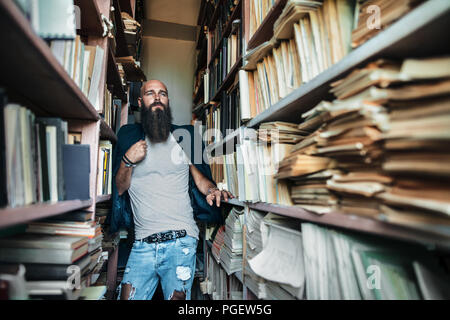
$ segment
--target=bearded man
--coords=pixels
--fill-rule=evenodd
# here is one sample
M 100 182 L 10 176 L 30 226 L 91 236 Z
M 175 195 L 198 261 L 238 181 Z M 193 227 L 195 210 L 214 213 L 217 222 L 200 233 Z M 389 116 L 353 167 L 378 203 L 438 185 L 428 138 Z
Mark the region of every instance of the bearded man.
M 167 87 L 160 80 L 151 80 L 143 84 L 140 97 L 138 101 L 141 113 L 141 124 L 124 125 L 118 133 L 118 140 L 113 153 L 113 205 L 111 219 L 111 232 L 116 232 L 122 227 L 133 228 L 134 241 L 121 284 L 118 298 L 126 300 L 132 299 L 143 300 L 151 299 L 160 280 L 165 299 L 190 299 L 195 270 L 196 252 L 199 231 L 195 220 L 222 222 L 219 208 L 221 199 L 227 200 L 233 197 L 229 192 L 217 189 L 216 185 L 212 180 L 209 165 L 205 163 L 202 156 L 200 161 L 193 161 L 193 155 L 199 151 L 203 154 L 204 145 L 195 146 L 194 131 L 193 126 L 176 126 L 172 124 L 172 118 Z

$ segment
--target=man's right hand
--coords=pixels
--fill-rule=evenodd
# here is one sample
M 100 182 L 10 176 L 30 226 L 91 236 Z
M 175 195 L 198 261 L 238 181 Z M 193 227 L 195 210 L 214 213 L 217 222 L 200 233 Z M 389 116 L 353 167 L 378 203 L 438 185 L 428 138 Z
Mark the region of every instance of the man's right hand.
M 133 163 L 137 163 L 141 161 L 145 158 L 147 150 L 147 145 L 145 140 L 140 140 L 131 146 L 125 154 L 128 159 Z

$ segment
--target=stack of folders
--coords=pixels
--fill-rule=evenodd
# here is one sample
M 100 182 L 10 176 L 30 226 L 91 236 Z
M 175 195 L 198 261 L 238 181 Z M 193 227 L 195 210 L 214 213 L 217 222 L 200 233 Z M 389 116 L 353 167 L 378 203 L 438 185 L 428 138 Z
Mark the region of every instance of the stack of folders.
M 345 194 L 339 208 L 345 211 L 352 208 L 357 200 L 371 203 L 372 212 L 366 211 L 368 215 L 395 223 L 449 236 L 450 232 L 450 203 L 448 197 L 450 190 L 449 178 L 450 174 L 448 149 L 449 133 L 448 126 L 450 114 L 449 102 L 450 92 L 450 56 L 419 59 L 407 59 L 400 63 L 380 60 L 370 64 L 365 68 L 356 70 L 345 78 L 333 84 L 333 92 L 338 98 L 331 107 L 335 109 L 341 106 L 348 109 L 354 105 L 360 114 L 354 116 L 353 120 L 340 118 L 340 130 L 330 130 L 335 121 L 326 126 L 321 136 L 325 138 L 321 143 L 326 151 L 329 145 L 336 145 L 342 151 L 346 147 L 355 152 L 358 148 L 361 158 L 367 165 L 357 165 L 336 153 L 321 153 L 336 159 L 344 172 L 327 181 L 327 185 L 341 195 Z M 368 120 L 367 114 L 370 110 L 376 110 Z
M 359 11 L 357 14 L 357 26 L 352 32 L 352 47 L 357 47 L 383 30 L 400 18 L 425 1 L 426 0 L 408 0 L 400 1 L 378 0 L 372 1 L 358 1 L 358 5 L 357 7 Z
M 240 144 L 236 145 L 236 158 L 238 178 L 238 184 L 239 200 L 241 201 L 274 203 L 290 205 L 292 203 L 289 196 L 288 185 L 285 181 L 276 181 L 275 174 L 280 162 L 293 145 L 286 143 L 269 143 L 258 139 L 257 134 L 254 130 L 242 127 L 240 136 L 241 138 Z M 267 139 L 266 131 L 264 139 Z
M 262 247 L 261 230 L 261 226 L 262 220 L 267 213 L 250 209 L 246 218 L 245 239 L 246 246 L 243 264 L 244 265 L 243 272 L 244 276 L 244 280 L 246 287 L 250 289 L 257 297 L 262 298 L 262 293 L 265 281 L 264 279 L 255 274 L 248 264 L 248 260 L 253 258 L 262 251 Z
M 224 244 L 220 252 L 220 261 L 227 273 L 229 275 L 238 271 L 242 271 L 242 263 L 243 241 L 243 234 L 244 216 L 243 207 L 240 212 L 236 207 L 233 207 L 225 221 L 225 225 Z
M 296 183 L 291 192 L 294 202 L 306 205 L 304 193 L 315 194 L 313 204 L 319 206 L 318 211 L 330 205 L 344 213 L 356 214 L 383 220 L 448 236 L 450 205 L 447 195 L 450 191 L 448 175 L 450 171 L 446 165 L 450 159 L 447 151 L 450 84 L 450 58 L 445 56 L 419 59 L 407 59 L 400 63 L 384 60 L 377 60 L 360 69 L 356 69 L 346 77 L 332 84 L 332 91 L 338 98 L 332 102 L 324 101 L 301 116 L 304 120 L 299 127 L 317 129 L 291 149 L 291 154 L 282 161 L 276 177 L 295 179 Z
M 25 268 L 25 275 L 27 292 L 30 298 L 43 299 L 77 299 L 82 289 L 87 286 L 87 278 L 91 265 L 91 257 L 88 253 L 89 247 L 88 238 L 84 237 L 60 236 L 36 234 L 28 234 L 26 233 L 0 239 L 0 260 L 3 263 L 24 264 Z
M 247 262 L 254 273 L 267 281 L 261 286 L 259 294 L 266 299 L 302 299 L 304 294 L 305 282 L 305 272 L 303 256 L 302 237 L 300 230 L 300 223 L 298 220 L 280 216 L 270 213 L 263 218 L 261 226 L 261 234 L 263 246 L 261 252 Z
M 306 298 L 314 300 L 330 299 L 371 300 L 377 299 L 386 300 L 443 299 L 449 299 L 450 295 L 449 278 L 437 261 L 422 247 L 413 246 L 377 238 L 359 236 L 325 228 L 313 224 L 306 223 L 302 225 L 302 232 L 306 280 Z

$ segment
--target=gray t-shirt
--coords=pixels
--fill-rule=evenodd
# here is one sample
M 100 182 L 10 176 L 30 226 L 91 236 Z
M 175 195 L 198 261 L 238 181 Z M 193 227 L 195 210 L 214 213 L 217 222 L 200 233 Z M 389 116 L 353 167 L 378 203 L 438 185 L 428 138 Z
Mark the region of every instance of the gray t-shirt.
M 188 235 L 197 238 L 199 231 L 194 219 L 189 194 L 189 160 L 171 133 L 168 140 L 162 143 L 151 143 L 147 137 L 147 153 L 145 159 L 138 164 L 133 170 L 129 189 L 129 193 L 134 216 L 136 239 L 142 239 L 154 233 L 176 230 L 185 229 Z

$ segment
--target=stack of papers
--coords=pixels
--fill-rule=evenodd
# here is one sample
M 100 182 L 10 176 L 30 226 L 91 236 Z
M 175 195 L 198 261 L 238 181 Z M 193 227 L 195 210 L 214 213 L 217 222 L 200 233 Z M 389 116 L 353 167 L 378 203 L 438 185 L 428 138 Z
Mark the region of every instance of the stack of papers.
M 242 271 L 242 263 L 243 241 L 243 230 L 244 220 L 243 209 L 239 212 L 236 207 L 233 207 L 228 216 L 225 223 L 224 244 L 220 252 L 220 261 L 226 272 L 230 275 L 230 274 L 238 271 Z

